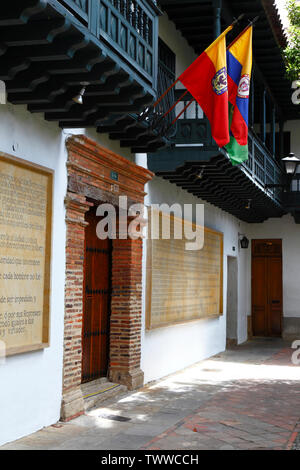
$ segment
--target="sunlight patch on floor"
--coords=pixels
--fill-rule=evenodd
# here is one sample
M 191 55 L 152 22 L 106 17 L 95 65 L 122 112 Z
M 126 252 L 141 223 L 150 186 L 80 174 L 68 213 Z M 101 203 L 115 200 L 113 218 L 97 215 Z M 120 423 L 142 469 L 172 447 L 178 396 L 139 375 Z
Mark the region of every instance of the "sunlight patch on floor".
M 152 385 L 152 389 L 164 387 L 170 388 L 174 393 L 182 391 L 183 388 L 186 389 L 190 386 L 182 384 L 185 380 L 191 382 L 195 379 L 195 387 L 200 386 L 201 382 L 207 384 L 212 383 L 229 382 L 239 380 L 265 380 L 288 381 L 300 381 L 300 366 L 285 366 L 262 364 L 255 364 L 218 361 L 218 368 L 216 368 L 216 362 L 212 360 L 208 360 L 201 365 L 185 371 L 180 374 L 180 384 L 176 383 L 173 378 L 164 379 L 158 384 Z

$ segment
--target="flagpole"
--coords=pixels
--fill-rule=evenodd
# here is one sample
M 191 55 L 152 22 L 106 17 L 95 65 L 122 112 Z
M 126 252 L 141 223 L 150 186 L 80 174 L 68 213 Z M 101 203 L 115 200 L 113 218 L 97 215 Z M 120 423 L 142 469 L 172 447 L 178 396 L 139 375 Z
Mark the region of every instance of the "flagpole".
M 171 128 L 177 121 L 180 117 L 188 108 L 195 100 L 193 97 L 190 101 L 179 114 L 179 115 L 174 118 L 172 122 L 168 126 L 166 131 L 168 132 Z
M 182 99 L 188 92 L 188 90 L 186 90 L 178 99 L 164 114 L 160 117 L 156 124 L 156 125 L 165 117 L 171 112 Z
M 259 18 L 259 16 L 258 16 L 254 18 L 235 39 L 230 43 L 226 49 L 229 50 L 238 39 L 256 22 Z
M 244 14 L 242 14 L 236 19 L 220 34 L 206 50 L 208 50 L 215 45 L 216 42 L 218 41 L 232 29 L 244 16 Z M 153 105 L 153 108 L 155 108 L 161 101 L 177 83 L 180 81 L 178 77 L 169 87 L 157 100 Z
M 245 16 L 242 14 L 237 18 L 235 18 L 233 22 L 205 49 L 206 53 L 208 51 L 230 31 L 231 31 L 236 24 Z M 155 109 L 157 106 L 163 99 L 176 85 L 180 80 L 179 76 L 168 88 L 156 101 L 149 109 Z M 158 123 L 169 114 L 176 106 L 187 93 L 189 91 L 185 91 L 181 96 L 159 119 Z M 195 100 L 193 97 L 188 104 L 184 108 L 180 113 L 172 122 L 169 126 L 169 128 L 174 124 L 175 124 L 180 117 L 189 107 Z M 257 16 L 253 21 L 253 24 L 257 20 Z M 230 46 L 235 42 L 234 40 Z M 247 26 L 250 27 L 251 23 Z
M 179 77 L 177 80 L 173 82 L 170 86 L 157 100 L 154 104 L 153 107 L 155 108 L 160 102 L 178 82 L 179 81 Z
M 259 16 L 258 16 L 254 18 L 247 26 L 231 43 L 226 49 L 228 50 L 250 27 L 259 19 Z M 183 113 L 183 112 L 187 110 L 191 104 L 196 100 L 194 99 L 192 99 L 178 116 L 174 119 L 170 125 L 171 126 L 176 123 L 176 122 Z M 244 16 L 244 14 L 242 14 L 236 19 L 235 19 L 233 23 L 225 30 L 223 34 L 232 26 L 232 27 L 241 20 Z M 220 36 L 212 43 L 213 45 Z

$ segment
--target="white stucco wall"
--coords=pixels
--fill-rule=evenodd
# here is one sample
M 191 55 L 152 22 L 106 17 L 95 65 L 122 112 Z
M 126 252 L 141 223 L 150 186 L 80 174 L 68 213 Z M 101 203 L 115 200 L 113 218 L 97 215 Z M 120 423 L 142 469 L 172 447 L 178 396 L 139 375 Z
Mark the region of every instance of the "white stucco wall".
M 159 35 L 161 38 L 170 48 L 176 55 L 176 78 L 195 60 L 197 56 L 186 40 L 182 35 L 176 28 L 174 23 L 169 20 L 168 16 L 165 14 L 159 18 Z
M 63 343 L 65 259 L 65 247 L 64 198 L 66 190 L 66 154 L 64 148 L 64 140 L 60 130 L 46 122 L 39 116 L 33 116 L 22 107 L 9 105 L 0 107 L 0 150 L 9 154 L 54 170 L 52 256 L 51 266 L 50 331 L 50 347 L 40 351 L 12 356 L 7 358 L 5 364 L 0 367 L 0 444 L 13 440 L 37 430 L 44 426 L 52 424 L 59 419 L 62 388 L 62 365 Z
M 129 149 L 121 149 L 119 143 L 110 141 L 106 135 L 100 135 L 94 129 L 61 130 L 56 123 L 50 123 L 44 120 L 43 115 L 32 114 L 28 112 L 24 106 L 14 106 L 10 104 L 0 106 L 0 151 L 48 168 L 54 171 L 52 252 L 51 269 L 50 327 L 50 347 L 40 351 L 7 357 L 4 365 L 0 365 L 0 445 L 31 433 L 45 426 L 55 423 L 60 417 L 62 386 L 64 313 L 65 259 L 65 236 L 66 232 L 64 200 L 67 187 L 67 177 L 66 166 L 67 154 L 65 144 L 66 138 L 72 134 L 84 134 L 106 147 L 132 160 L 132 156 Z
M 224 233 L 224 250 L 223 315 L 216 319 L 205 319 L 157 329 L 150 331 L 145 330 L 145 300 L 147 243 L 144 241 L 143 262 L 143 317 L 142 340 L 142 356 L 141 367 L 145 374 L 145 382 L 156 380 L 224 350 L 226 345 L 226 315 L 227 293 L 227 256 L 236 256 L 238 261 L 238 342 L 243 343 L 247 337 L 247 313 L 245 299 L 245 294 L 247 283 L 245 266 L 247 262 L 247 255 L 244 250 L 239 250 L 238 233 L 244 233 L 246 225 L 231 215 L 195 197 L 183 190 L 161 178 L 155 177 L 146 187 L 147 195 L 145 201 L 146 205 L 166 203 L 171 206 L 174 202 L 181 204 L 205 204 L 205 226 Z M 146 167 L 147 163 L 147 156 L 141 154 L 136 156 L 136 162 L 140 165 Z

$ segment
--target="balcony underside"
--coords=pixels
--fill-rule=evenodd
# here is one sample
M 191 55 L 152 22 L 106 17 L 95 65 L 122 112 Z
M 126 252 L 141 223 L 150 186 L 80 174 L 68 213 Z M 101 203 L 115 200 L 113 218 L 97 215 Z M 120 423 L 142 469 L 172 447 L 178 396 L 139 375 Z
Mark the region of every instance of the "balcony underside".
M 299 190 L 297 191 L 291 191 L 284 193 L 283 198 L 284 204 L 286 208 L 293 216 L 297 224 L 300 224 L 300 192 Z
M 154 154 L 148 156 L 148 168 L 157 175 L 175 184 L 183 189 L 231 214 L 241 220 L 250 223 L 259 223 L 271 217 L 280 217 L 286 213 L 281 204 L 272 196 L 265 191 L 262 186 L 248 176 L 246 170 L 239 166 L 233 166 L 227 157 L 218 151 L 207 151 L 196 148 L 176 148 Z M 250 209 L 245 208 L 251 198 Z M 201 178 L 197 177 L 202 173 Z
M 121 139 L 121 145 L 134 147 L 140 151 L 153 151 L 165 145 L 164 140 L 153 133 L 149 133 L 142 124 L 138 123 L 135 115 L 141 112 L 155 97 L 155 92 L 149 83 L 131 68 L 127 62 L 123 60 L 94 35 L 75 17 L 56 1 L 46 2 L 42 0 L 11 0 L 1 5 L 0 18 L 1 41 L 0 46 L 0 79 L 6 82 L 8 101 L 14 104 L 26 105 L 31 113 L 44 113 L 45 120 L 57 122 L 62 128 L 77 128 L 94 127 L 100 132 L 110 132 L 114 139 L 116 131 Z M 82 82 L 89 82 L 82 105 L 76 104 L 72 98 L 82 89 Z

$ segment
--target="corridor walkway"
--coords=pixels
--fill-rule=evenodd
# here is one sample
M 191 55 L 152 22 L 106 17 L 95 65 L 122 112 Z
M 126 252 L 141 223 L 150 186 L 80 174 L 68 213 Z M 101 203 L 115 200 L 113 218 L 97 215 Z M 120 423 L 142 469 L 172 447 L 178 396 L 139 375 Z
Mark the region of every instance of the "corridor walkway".
M 129 450 L 133 449 L 160 450 L 249 449 L 290 449 L 298 447 L 300 427 L 300 365 L 293 365 L 291 344 L 278 339 L 255 339 L 195 365 L 135 392 L 125 394 L 115 402 L 105 402 L 101 408 L 93 409 L 85 415 L 67 423 L 60 423 L 2 447 L 1 449 L 62 449 Z

